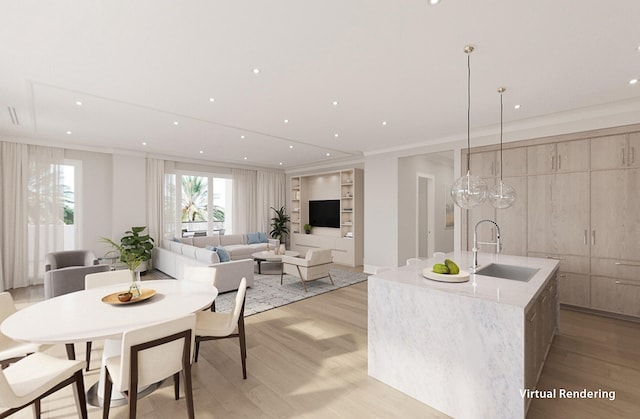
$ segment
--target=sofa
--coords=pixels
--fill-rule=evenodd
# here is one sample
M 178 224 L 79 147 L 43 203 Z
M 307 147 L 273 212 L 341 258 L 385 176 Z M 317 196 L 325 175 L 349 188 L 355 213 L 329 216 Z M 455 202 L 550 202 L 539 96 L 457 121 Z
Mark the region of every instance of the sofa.
M 279 246 L 279 240 L 267 238 L 265 234 L 258 235 L 254 234 L 243 234 L 200 236 L 167 240 L 162 240 L 159 247 L 153 249 L 153 267 L 179 280 L 188 279 L 193 273 L 192 269 L 205 266 L 215 267 L 217 271 L 217 288 L 220 293 L 237 289 L 242 277 L 246 278 L 248 288 L 254 285 L 254 262 L 250 254 Z M 229 261 L 221 263 L 218 248 L 223 248 L 230 257 Z

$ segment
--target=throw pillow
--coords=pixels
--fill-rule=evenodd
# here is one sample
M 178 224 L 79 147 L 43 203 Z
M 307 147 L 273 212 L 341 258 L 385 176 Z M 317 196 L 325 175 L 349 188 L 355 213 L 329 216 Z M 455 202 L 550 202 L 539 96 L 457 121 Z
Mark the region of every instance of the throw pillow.
M 216 247 L 212 245 L 207 245 L 206 244 L 205 249 L 216 252 Z
M 261 232 L 258 233 L 259 237 L 259 242 L 262 243 L 268 243 L 268 238 L 266 234 L 267 233 Z
M 176 237 L 175 237 L 171 239 L 171 241 L 179 243 L 182 243 L 181 239 Z
M 256 244 L 261 243 L 260 240 L 259 233 L 255 232 L 257 233 L 249 233 L 247 234 L 248 244 Z
M 231 260 L 230 257 L 229 253 L 222 247 L 216 247 L 215 249 L 221 262 L 227 262 Z

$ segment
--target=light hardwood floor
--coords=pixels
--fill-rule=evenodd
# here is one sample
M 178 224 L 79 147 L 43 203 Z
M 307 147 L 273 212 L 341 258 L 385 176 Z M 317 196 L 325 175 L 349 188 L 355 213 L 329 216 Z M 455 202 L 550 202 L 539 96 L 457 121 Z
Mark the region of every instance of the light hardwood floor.
M 247 318 L 248 360 L 248 380 L 242 380 L 237 340 L 202 343 L 199 362 L 193 368 L 195 408 L 197 418 L 437 418 L 445 415 L 367 376 L 367 286 L 364 282 L 355 285 L 252 316 Z M 586 314 L 561 310 L 561 334 L 555 337 L 539 386 L 543 389 L 563 388 L 616 391 L 616 401 L 575 399 L 533 400 L 528 418 L 640 418 L 640 324 L 598 317 Z M 174 401 L 170 381 L 139 403 L 139 418 L 169 418 L 184 417 L 186 413 L 184 398 Z M 66 389 L 43 401 L 43 418 L 76 417 L 71 390 Z M 95 343 L 98 347 L 92 354 L 92 369 L 85 377 L 87 387 L 97 381 L 100 356 L 100 343 Z M 19 305 L 39 298 L 37 289 L 30 294 L 16 295 Z M 111 409 L 111 418 L 127 417 L 125 407 Z M 14 417 L 31 419 L 31 410 L 27 408 Z M 98 418 L 102 412 L 97 408 L 89 408 L 89 417 Z M 63 348 L 54 347 L 51 352 L 64 357 Z M 83 356 L 83 345 L 75 345 L 79 356 Z M 415 371 L 427 377 L 429 371 Z

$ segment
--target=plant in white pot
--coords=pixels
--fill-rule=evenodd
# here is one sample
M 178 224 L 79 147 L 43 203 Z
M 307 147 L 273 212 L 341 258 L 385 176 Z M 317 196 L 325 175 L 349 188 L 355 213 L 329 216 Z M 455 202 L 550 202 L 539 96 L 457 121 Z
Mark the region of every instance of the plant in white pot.
M 119 244 L 108 238 L 103 237 L 102 240 L 112 246 L 113 249 L 106 254 L 119 253 L 119 260 L 130 270 L 132 277 L 132 282 L 130 290 L 134 297 L 139 296 L 141 288 L 140 283 L 140 274 L 141 270 L 146 270 L 148 263 L 151 259 L 154 243 L 154 239 L 148 235 L 140 235 L 146 229 L 146 225 L 141 227 L 132 227 L 131 230 L 126 231 Z

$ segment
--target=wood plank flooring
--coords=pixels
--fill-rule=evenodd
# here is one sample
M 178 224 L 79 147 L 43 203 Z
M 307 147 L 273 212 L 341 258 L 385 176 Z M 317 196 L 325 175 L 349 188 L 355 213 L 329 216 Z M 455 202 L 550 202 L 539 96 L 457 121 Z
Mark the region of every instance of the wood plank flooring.
M 367 283 L 363 282 L 352 286 L 248 317 L 246 322 L 248 346 L 248 379 L 243 381 L 237 340 L 202 342 L 199 362 L 194 365 L 193 374 L 196 417 L 204 418 L 441 418 L 445 415 L 367 376 Z M 640 418 L 640 324 L 599 317 L 577 312 L 561 310 L 561 334 L 555 338 L 538 387 L 545 389 L 561 388 L 616 391 L 616 400 L 600 399 L 535 399 L 531 405 L 528 418 Z M 183 396 L 178 402 L 173 399 L 170 379 L 159 389 L 139 402 L 139 418 L 167 418 L 186 417 L 186 407 Z M 77 417 L 71 391 L 66 389 L 43 400 L 43 418 Z M 92 353 L 92 370 L 84 376 L 87 388 L 98 380 L 101 342 L 95 342 L 96 349 Z M 19 306 L 38 300 L 39 290 L 18 293 L 15 298 Z M 125 406 L 111 409 L 111 418 L 126 418 L 127 414 Z M 13 417 L 18 418 L 32 418 L 31 409 L 27 408 Z M 90 406 L 89 418 L 100 418 L 101 410 Z M 48 351 L 64 357 L 63 347 L 54 347 Z M 79 356 L 84 356 L 84 345 L 75 345 Z

